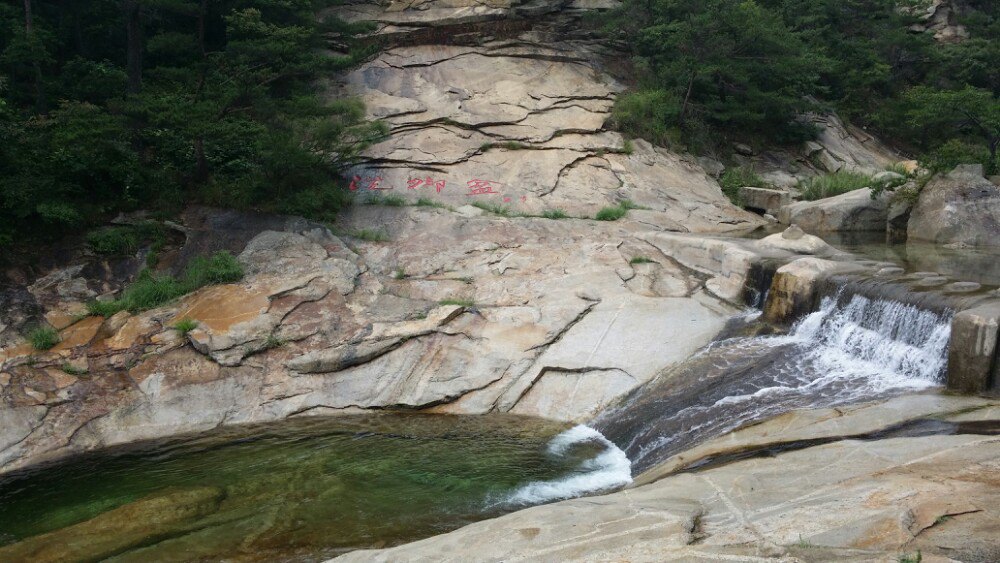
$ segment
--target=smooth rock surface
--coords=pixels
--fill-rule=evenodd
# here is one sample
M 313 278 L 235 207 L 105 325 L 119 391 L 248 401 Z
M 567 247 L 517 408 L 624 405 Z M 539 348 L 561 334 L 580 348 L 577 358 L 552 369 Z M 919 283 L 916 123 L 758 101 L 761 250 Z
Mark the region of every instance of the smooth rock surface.
M 1000 188 L 983 177 L 982 165 L 960 165 L 949 173 L 935 177 L 924 187 L 911 214 L 907 229 L 909 240 L 925 240 L 940 244 L 953 244 L 957 243 L 975 246 L 1000 246 Z
M 855 231 L 885 231 L 888 214 L 889 196 L 885 193 L 872 200 L 871 190 L 866 188 L 852 191 L 833 197 L 812 201 L 802 201 L 789 204 L 781 208 L 778 214 L 779 222 L 786 224 L 796 224 L 808 232 Z

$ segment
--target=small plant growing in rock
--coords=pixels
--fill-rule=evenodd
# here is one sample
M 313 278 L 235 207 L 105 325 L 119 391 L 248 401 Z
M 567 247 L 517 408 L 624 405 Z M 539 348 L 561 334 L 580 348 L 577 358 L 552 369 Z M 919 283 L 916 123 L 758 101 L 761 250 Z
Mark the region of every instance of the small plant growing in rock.
M 353 232 L 351 235 L 355 238 L 362 240 L 374 242 L 384 242 L 390 240 L 388 233 L 384 230 L 374 230 L 365 228 Z
M 87 375 L 88 369 L 76 367 L 69 363 L 65 363 L 61 366 L 61 370 L 66 373 L 78 377 Z
M 483 210 L 500 216 L 507 217 L 511 216 L 511 210 L 507 207 L 494 204 L 490 204 L 485 202 L 473 202 L 473 206 Z
M 898 563 L 921 563 L 922 559 L 922 555 L 919 550 L 914 554 L 903 554 L 898 557 Z
M 286 344 L 286 341 L 280 338 L 273 334 L 270 334 L 265 340 L 261 349 L 263 351 L 272 349 L 277 348 Z
M 565 212 L 560 209 L 553 209 L 544 211 L 541 216 L 547 219 L 561 219 L 568 218 L 568 216 Z
M 404 278 L 408 277 L 404 269 L 402 268 L 396 268 L 393 273 L 392 276 L 394 279 L 399 280 L 406 279 Z
M 607 207 L 603 208 L 595 215 L 595 219 L 601 221 L 615 221 L 625 216 L 627 212 L 626 208 L 619 206 Z
M 54 328 L 48 327 L 37 327 L 28 334 L 28 339 L 34 349 L 41 351 L 50 349 L 60 342 L 60 338 L 59 334 Z
M 181 336 L 186 336 L 189 332 L 193 330 L 197 327 L 199 323 L 193 319 L 185 318 L 180 320 L 172 327 L 179 332 Z
M 629 262 L 632 265 L 651 263 L 655 263 L 655 261 L 647 257 L 643 256 L 637 256 L 632 258 Z
M 452 210 L 451 206 L 445 204 L 425 197 L 420 197 L 415 204 L 415 205 L 419 207 L 432 207 Z
M 446 299 L 439 302 L 440 305 L 452 305 L 470 308 L 475 306 L 475 302 L 471 300 L 461 299 Z

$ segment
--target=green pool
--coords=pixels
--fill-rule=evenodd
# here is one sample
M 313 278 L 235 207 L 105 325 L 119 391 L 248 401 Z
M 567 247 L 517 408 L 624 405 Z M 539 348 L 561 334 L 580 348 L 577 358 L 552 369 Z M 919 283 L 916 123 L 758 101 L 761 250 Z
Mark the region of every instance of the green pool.
M 528 417 L 391 414 L 300 419 L 265 425 L 244 426 L 95 452 L 0 477 L 0 560 L 9 561 L 317 561 L 357 548 L 389 546 L 452 530 L 465 524 L 533 504 L 621 487 L 629 480 L 628 459 L 596 431 Z

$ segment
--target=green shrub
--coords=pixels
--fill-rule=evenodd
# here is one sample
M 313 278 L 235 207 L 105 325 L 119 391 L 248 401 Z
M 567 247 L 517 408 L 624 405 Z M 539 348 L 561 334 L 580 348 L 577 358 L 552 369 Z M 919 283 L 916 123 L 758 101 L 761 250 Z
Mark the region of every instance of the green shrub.
M 60 342 L 60 337 L 58 331 L 51 327 L 37 327 L 28 334 L 28 339 L 34 349 L 41 351 L 50 349 Z
M 737 167 L 726 169 L 720 178 L 719 182 L 723 192 L 731 202 L 737 205 L 741 205 L 739 190 L 742 187 L 768 187 L 768 185 L 751 167 Z
M 565 212 L 560 209 L 553 209 L 544 211 L 541 216 L 547 219 L 563 219 L 569 217 Z
M 199 323 L 195 320 L 187 318 L 183 318 L 175 324 L 172 328 L 176 330 L 183 336 L 187 335 L 191 331 L 198 327 Z
M 632 258 L 629 262 L 632 265 L 650 263 L 655 263 L 655 261 L 647 257 L 643 256 L 637 256 Z
M 198 257 L 192 260 L 179 279 L 168 275 L 157 275 L 147 269 L 143 270 L 129 287 L 125 289 L 117 299 L 110 301 L 93 301 L 87 304 L 88 311 L 94 315 L 109 316 L 125 309 L 133 313 L 154 308 L 206 285 L 236 282 L 242 278 L 244 273 L 242 267 L 232 255 L 226 252 L 220 251 L 208 258 Z
M 800 183 L 799 188 L 802 194 L 802 199 L 810 201 L 832 197 L 862 188 L 871 187 L 875 184 L 870 176 L 861 173 L 841 170 L 834 173 L 811 178 Z
M 639 137 L 658 145 L 669 146 L 678 142 L 680 134 L 676 124 L 680 109 L 680 100 L 675 96 L 662 90 L 652 89 L 638 91 L 618 97 L 612 111 L 612 124 L 618 130 L 632 137 Z
M 165 237 L 163 227 L 155 222 L 149 221 L 134 225 L 108 227 L 92 231 L 87 234 L 87 243 L 95 253 L 106 255 L 131 255 L 137 252 L 141 245 L 152 241 L 158 249 L 162 247 Z
M 615 221 L 625 216 L 628 210 L 628 208 L 621 205 L 613 207 L 606 207 L 599 210 L 595 216 L 595 219 L 601 221 Z
M 376 230 L 364 228 L 351 233 L 352 237 L 362 240 L 374 242 L 384 242 L 390 240 L 388 233 L 384 229 Z
M 992 161 L 988 150 L 985 146 L 968 143 L 958 139 L 951 139 L 924 156 L 921 160 L 930 171 L 937 172 L 949 171 L 961 164 L 982 164 L 984 168 L 984 173 L 988 175 L 1000 172 L 1000 162 Z

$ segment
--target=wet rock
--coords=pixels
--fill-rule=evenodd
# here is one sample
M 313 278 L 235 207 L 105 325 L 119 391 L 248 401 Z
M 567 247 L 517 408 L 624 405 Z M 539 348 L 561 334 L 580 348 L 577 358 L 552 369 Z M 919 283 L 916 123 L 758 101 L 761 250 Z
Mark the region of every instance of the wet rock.
M 841 195 L 814 201 L 804 201 L 792 203 L 781 208 L 778 215 L 779 221 L 786 224 L 795 223 L 808 232 L 853 231 L 883 231 L 887 222 L 889 202 L 889 196 L 885 193 L 872 200 L 870 189 L 859 189 Z
M 817 258 L 800 258 L 782 266 L 775 273 L 771 288 L 764 306 L 763 316 L 770 323 L 787 323 L 805 311 L 811 303 L 813 290 L 817 281 L 835 272 L 842 272 L 851 269 L 851 265 Z
M 108 511 L 86 521 L 52 532 L 40 535 L 0 548 L 0 559 L 11 561 L 96 561 L 119 554 L 129 549 L 158 541 L 188 531 L 202 518 L 217 511 L 224 497 L 223 490 L 213 487 L 200 487 L 178 491 L 159 493 Z
M 983 286 L 975 282 L 954 282 L 947 285 L 944 289 L 945 292 L 950 293 L 967 293 L 977 291 Z
M 963 435 L 889 439 L 870 442 L 848 440 L 758 459 L 751 459 L 703 471 L 671 476 L 651 484 L 599 497 L 570 500 L 520 511 L 496 519 L 476 523 L 450 533 L 390 549 L 355 551 L 335 561 L 461 561 L 469 556 L 468 546 L 476 545 L 475 558 L 482 561 L 525 560 L 596 561 L 669 561 L 755 559 L 764 553 L 790 558 L 793 553 L 805 560 L 847 561 L 896 560 L 900 552 L 921 552 L 926 561 L 932 556 L 963 557 L 995 553 L 995 540 L 984 532 L 1000 524 L 1000 488 L 991 474 L 1000 445 L 991 437 Z
M 1000 389 L 1000 363 L 997 355 L 1000 338 L 1000 302 L 995 301 L 984 305 L 957 313 L 952 322 L 951 345 L 949 349 L 948 376 L 948 387 L 962 392 L 977 393 Z
M 753 149 L 749 145 L 742 143 L 735 143 L 733 146 L 734 151 L 739 154 L 745 156 L 752 156 L 754 153 Z
M 1000 188 L 984 178 L 981 165 L 960 165 L 949 173 L 935 177 L 923 189 L 911 214 L 907 229 L 909 239 L 930 241 L 938 244 L 961 243 L 977 246 L 1000 246 Z

